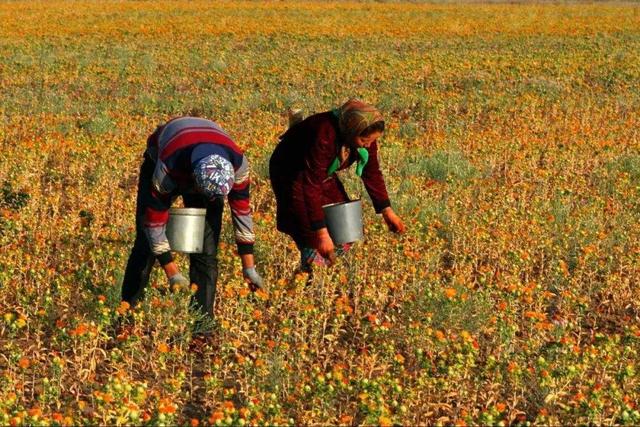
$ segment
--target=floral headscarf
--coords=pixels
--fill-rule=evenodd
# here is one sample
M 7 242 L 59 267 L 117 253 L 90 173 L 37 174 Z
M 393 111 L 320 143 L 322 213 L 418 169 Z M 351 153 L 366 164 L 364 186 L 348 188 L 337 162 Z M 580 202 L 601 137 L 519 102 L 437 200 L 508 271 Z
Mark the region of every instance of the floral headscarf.
M 365 129 L 373 124 L 384 120 L 380 112 L 374 107 L 358 99 L 352 98 L 340 107 L 333 110 L 332 111 L 338 120 L 338 125 L 342 139 L 346 142 L 346 146 L 340 147 L 338 155 L 328 168 L 327 174 L 332 175 L 348 157 L 352 147 L 355 137 L 361 134 Z M 356 175 L 361 176 L 369 158 L 369 154 L 367 149 L 361 147 L 355 149 L 358 154 L 358 163 L 356 169 Z
M 216 197 L 225 196 L 229 193 L 234 183 L 234 170 L 230 161 L 217 154 L 213 154 L 203 158 L 196 165 L 194 169 L 194 178 L 199 188 L 208 198 L 212 199 Z
M 340 107 L 333 110 L 334 115 L 338 118 L 339 127 L 341 134 L 346 142 L 351 143 L 355 137 L 371 125 L 384 119 L 380 112 L 373 106 L 366 103 L 358 99 L 354 98 L 348 101 Z

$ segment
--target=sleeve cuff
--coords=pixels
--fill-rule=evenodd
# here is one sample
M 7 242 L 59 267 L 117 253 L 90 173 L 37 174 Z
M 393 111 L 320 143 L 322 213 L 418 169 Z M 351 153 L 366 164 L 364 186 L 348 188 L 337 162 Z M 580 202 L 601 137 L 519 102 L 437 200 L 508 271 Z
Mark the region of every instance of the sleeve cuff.
M 164 266 L 169 263 L 173 261 L 173 258 L 170 251 L 168 251 L 161 254 L 157 255 L 157 259 L 162 266 Z
M 253 254 L 254 252 L 254 244 L 252 243 L 243 243 L 237 242 L 238 253 L 241 255 L 249 254 Z
M 390 200 L 388 199 L 385 200 L 377 203 L 374 202 L 374 208 L 376 213 L 379 214 L 386 208 L 391 206 Z
M 313 231 L 317 231 L 318 230 L 326 227 L 326 222 L 325 224 L 324 218 L 323 220 L 313 221 L 310 223 L 310 227 Z

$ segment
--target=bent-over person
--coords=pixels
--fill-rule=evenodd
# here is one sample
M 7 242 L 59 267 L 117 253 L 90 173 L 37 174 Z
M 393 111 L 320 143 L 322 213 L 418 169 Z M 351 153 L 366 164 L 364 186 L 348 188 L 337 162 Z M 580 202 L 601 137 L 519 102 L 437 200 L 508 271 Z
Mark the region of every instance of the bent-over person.
M 329 265 L 335 259 L 336 248 L 327 230 L 322 205 L 348 201 L 348 196 L 336 173 L 356 163 L 356 174 L 360 176 L 371 199 L 376 213 L 380 213 L 391 231 L 402 233 L 406 228 L 392 208 L 378 161 L 378 138 L 383 134 L 385 124 L 382 116 L 376 108 L 356 99 L 351 99 L 339 108 L 313 115 L 291 126 L 282 136 L 270 159 L 270 178 L 277 204 L 277 229 L 291 237 L 301 253 L 301 266 L 304 271 L 310 271 L 312 264 Z M 349 247 L 339 247 L 341 251 Z
M 242 151 L 225 131 L 216 123 L 207 119 L 192 117 L 182 117 L 174 119 L 159 127 L 149 136 L 143 162 L 140 169 L 136 207 L 136 238 L 127 265 L 122 286 L 122 299 L 133 306 L 141 299 L 155 261 L 160 263 L 171 285 L 198 285 L 193 301 L 205 313 L 212 317 L 218 271 L 217 264 L 217 249 L 220 237 L 225 195 L 230 207 L 238 253 L 242 261 L 243 275 L 252 287 L 260 287 L 263 281 L 255 268 L 253 253 L 254 235 L 250 201 L 249 163 Z M 206 208 L 203 252 L 189 255 L 190 266 L 189 281 L 183 276 L 173 258 L 165 230 L 169 217 L 169 209 L 177 196 L 181 196 L 185 207 Z

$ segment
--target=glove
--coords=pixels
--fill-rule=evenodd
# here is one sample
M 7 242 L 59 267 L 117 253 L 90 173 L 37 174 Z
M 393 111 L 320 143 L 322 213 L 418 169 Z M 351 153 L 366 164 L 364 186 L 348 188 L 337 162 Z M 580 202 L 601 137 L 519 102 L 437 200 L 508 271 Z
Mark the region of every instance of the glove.
M 244 278 L 248 280 L 251 288 L 254 291 L 263 287 L 263 280 L 254 267 L 250 267 L 246 268 L 243 268 L 242 272 Z
M 175 285 L 184 286 L 189 286 L 190 284 L 189 280 L 186 279 L 180 272 L 176 273 L 170 277 L 169 278 L 169 282 L 172 287 Z

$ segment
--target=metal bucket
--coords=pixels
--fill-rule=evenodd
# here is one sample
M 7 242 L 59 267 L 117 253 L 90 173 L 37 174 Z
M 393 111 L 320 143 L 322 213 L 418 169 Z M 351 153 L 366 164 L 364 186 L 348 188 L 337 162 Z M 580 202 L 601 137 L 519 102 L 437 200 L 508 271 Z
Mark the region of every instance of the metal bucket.
M 166 234 L 172 251 L 187 253 L 202 253 L 203 249 L 205 220 L 206 209 L 200 208 L 171 208 L 169 211 L 169 219 L 166 228 Z
M 336 203 L 322 206 L 325 216 L 325 220 L 330 236 L 335 244 L 340 244 L 351 243 L 360 240 L 364 237 L 362 216 L 362 205 L 360 199 L 351 201 Z

